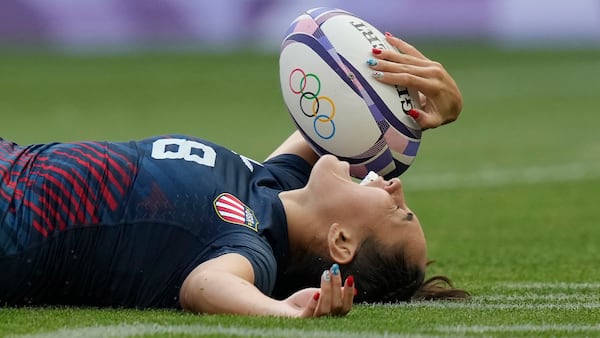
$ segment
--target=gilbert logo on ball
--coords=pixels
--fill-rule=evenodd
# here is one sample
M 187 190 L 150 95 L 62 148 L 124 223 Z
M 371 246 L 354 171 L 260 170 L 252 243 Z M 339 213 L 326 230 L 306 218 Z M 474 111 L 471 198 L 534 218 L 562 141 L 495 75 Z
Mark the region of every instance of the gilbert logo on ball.
M 280 56 L 280 78 L 283 97 L 291 117 L 300 132 L 319 155 L 332 154 L 351 164 L 351 176 L 362 178 L 371 170 L 388 179 L 402 174 L 414 161 L 420 144 L 421 128 L 406 112 L 413 108 L 418 108 L 418 93 L 410 89 L 381 83 L 372 77 L 373 70 L 365 63 L 372 57 L 371 48 L 394 49 L 386 41 L 382 33 L 367 22 L 346 11 L 328 8 L 316 8 L 308 11 L 294 20 L 287 32 L 282 44 Z

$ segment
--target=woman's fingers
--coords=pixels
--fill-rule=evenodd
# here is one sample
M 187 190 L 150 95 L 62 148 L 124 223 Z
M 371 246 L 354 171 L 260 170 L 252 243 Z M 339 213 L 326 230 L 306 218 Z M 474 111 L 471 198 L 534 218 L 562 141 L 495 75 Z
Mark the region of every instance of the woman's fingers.
M 380 81 L 388 84 L 399 85 L 405 87 L 413 88 L 429 96 L 438 92 L 444 85 L 447 81 L 447 73 L 441 64 L 431 61 L 425 61 L 420 65 L 401 63 L 397 61 L 393 61 L 371 58 L 366 61 L 373 71 L 373 76 Z M 399 53 L 387 51 L 385 52 L 398 54 Z
M 403 63 L 395 61 L 391 61 L 371 58 L 366 61 L 369 66 L 374 70 L 388 73 L 401 74 L 410 74 L 421 77 L 431 77 L 435 75 L 435 71 L 433 67 L 429 65 L 418 65 Z
M 340 313 L 342 309 L 342 281 L 341 276 L 340 269 L 338 264 L 333 264 L 330 270 L 331 276 L 331 302 L 330 307 L 331 305 L 330 311 L 332 315 L 336 315 Z
M 315 316 L 320 317 L 318 316 L 330 315 L 331 313 L 332 288 L 331 281 L 331 270 L 325 270 L 321 276 L 321 292 L 316 310 L 315 311 Z
M 386 31 L 386 39 L 391 45 L 395 47 L 401 52 L 405 54 L 410 55 L 417 58 L 422 59 L 428 60 L 428 58 L 421 53 L 418 49 L 406 42 L 394 36 L 390 33 Z
M 351 309 L 353 305 L 353 301 L 354 297 L 357 293 L 354 283 L 354 277 L 349 275 L 346 279 L 343 290 L 342 308 L 339 315 L 344 315 L 348 313 Z
M 307 318 L 315 316 L 316 310 L 318 306 L 320 297 L 320 292 L 316 290 L 308 301 L 301 314 L 300 317 L 305 318 Z
M 408 64 L 418 66 L 426 66 L 432 63 L 432 60 L 416 57 L 408 54 L 404 54 L 396 50 L 392 49 L 388 50 L 373 48 L 372 51 L 372 55 L 376 58 L 381 60 L 385 60 L 396 63 L 404 64 Z
M 330 270 L 325 270 L 321 276 L 321 286 L 320 293 L 312 300 L 317 300 L 313 314 L 316 317 L 329 315 L 338 316 L 345 315 L 351 310 L 353 303 L 353 298 L 355 293 L 354 288 L 354 281 L 352 276 L 346 279 L 344 287 L 342 287 L 342 279 L 339 265 L 334 263 Z M 312 304 L 310 301 L 306 308 L 310 308 Z

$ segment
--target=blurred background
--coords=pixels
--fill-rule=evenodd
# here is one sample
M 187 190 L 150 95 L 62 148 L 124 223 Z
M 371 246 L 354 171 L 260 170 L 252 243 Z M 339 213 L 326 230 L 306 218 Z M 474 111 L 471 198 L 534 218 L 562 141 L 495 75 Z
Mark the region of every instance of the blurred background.
M 595 126 L 600 78 L 600 0 L 382 0 L 360 1 L 334 0 L 323 1 L 307 0 L 1 0 L 0 8 L 0 136 L 23 143 L 92 139 L 110 139 L 125 140 L 163 133 L 187 133 L 207 138 L 261 159 L 293 129 L 280 96 L 277 59 L 279 45 L 290 23 L 307 9 L 320 6 L 343 8 L 365 19 L 383 31 L 389 31 L 413 44 L 428 56 L 443 63 L 462 89 L 465 101 L 461 122 L 428 134 L 421 151 L 449 156 L 454 153 L 448 148 L 470 140 L 480 147 L 472 153 L 478 166 L 516 165 L 522 158 L 551 141 L 552 151 L 536 152 L 543 163 L 555 161 L 555 152 L 568 145 L 553 136 L 557 127 L 565 125 L 565 110 L 578 115 L 577 126 Z M 436 166 L 471 167 L 470 161 L 452 161 L 432 155 L 420 156 L 416 166 L 433 162 Z M 529 144 L 526 148 L 515 138 L 506 138 L 506 129 L 517 136 L 521 131 Z M 489 149 L 495 149 L 503 156 L 488 157 Z M 578 138 L 594 136 L 579 132 Z M 510 118 L 520 118 L 522 122 L 515 124 Z
M 289 24 L 306 9 L 319 6 L 343 8 L 411 43 L 432 59 L 441 62 L 458 83 L 464 98 L 464 108 L 458 122 L 425 132 L 416 161 L 402 177 L 412 209 L 418 213 L 427 234 L 431 258 L 438 261 L 434 269 L 453 278 L 471 291 L 484 290 L 497 281 L 600 281 L 600 256 L 597 200 L 600 182 L 600 0 L 343 0 L 0 0 L 0 137 L 22 144 L 58 141 L 101 140 L 124 141 L 162 134 L 188 134 L 206 138 L 257 160 L 265 158 L 294 128 L 281 98 L 278 65 L 278 47 Z
M 139 48 L 168 48 L 229 51 L 246 48 L 270 51 L 276 50 L 284 32 L 291 20 L 308 8 L 323 6 L 343 8 L 360 16 L 380 28 L 411 39 L 460 40 L 482 40 L 499 45 L 528 47 L 543 46 L 554 48 L 596 46 L 600 43 L 600 2 L 596 0 L 452 0 L 384 0 L 362 1 L 332 0 L 324 1 L 262 0 L 4 0 L 0 2 L 0 40 L 5 44 L 50 47 L 61 50 L 93 51 L 128 50 Z

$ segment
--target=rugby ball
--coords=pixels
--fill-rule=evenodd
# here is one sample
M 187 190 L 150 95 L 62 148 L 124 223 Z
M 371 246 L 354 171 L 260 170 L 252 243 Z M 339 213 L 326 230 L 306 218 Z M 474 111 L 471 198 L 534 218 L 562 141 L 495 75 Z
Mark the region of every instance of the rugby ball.
M 332 154 L 349 163 L 352 177 L 361 178 L 373 171 L 387 179 L 398 176 L 407 170 L 416 157 L 420 143 L 422 132 L 417 122 L 406 113 L 413 108 L 418 108 L 418 93 L 410 89 L 381 83 L 373 77 L 373 70 L 366 62 L 373 57 L 371 48 L 394 49 L 385 39 L 385 35 L 364 20 L 344 10 L 329 8 L 316 8 L 307 11 L 294 20 L 286 33 L 281 46 L 279 64 L 281 87 L 284 101 L 294 124 L 318 155 Z

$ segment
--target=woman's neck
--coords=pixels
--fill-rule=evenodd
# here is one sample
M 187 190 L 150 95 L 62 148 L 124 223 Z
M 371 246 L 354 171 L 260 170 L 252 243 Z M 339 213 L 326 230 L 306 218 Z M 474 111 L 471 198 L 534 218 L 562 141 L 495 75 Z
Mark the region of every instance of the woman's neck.
M 326 252 L 327 247 L 326 240 L 328 228 L 326 221 L 321 216 L 320 206 L 316 204 L 314 199 L 308 198 L 307 193 L 304 188 L 295 190 L 281 192 L 279 195 L 285 210 L 287 220 L 288 232 L 288 237 L 291 252 L 304 252 L 308 250 L 319 252 Z

